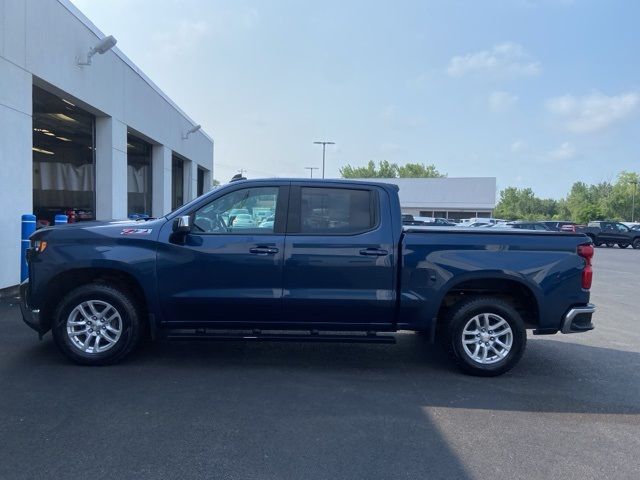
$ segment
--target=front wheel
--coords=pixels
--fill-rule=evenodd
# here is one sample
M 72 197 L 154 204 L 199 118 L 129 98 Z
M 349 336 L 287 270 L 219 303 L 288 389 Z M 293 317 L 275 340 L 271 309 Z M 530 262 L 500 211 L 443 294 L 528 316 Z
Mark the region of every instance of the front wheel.
M 633 240 L 632 247 L 635 249 L 640 249 L 640 238 L 637 238 Z
M 133 298 L 118 289 L 106 284 L 93 283 L 79 287 L 73 290 L 61 300 L 54 314 L 52 330 L 54 341 L 63 354 L 76 363 L 87 365 L 104 365 L 118 362 L 134 349 L 139 341 L 142 329 L 138 309 Z
M 500 299 L 491 297 L 475 297 L 454 306 L 447 318 L 446 342 L 449 353 L 458 366 L 466 373 L 478 376 L 495 376 L 503 374 L 515 366 L 523 355 L 526 345 L 526 330 L 520 314 L 508 303 Z

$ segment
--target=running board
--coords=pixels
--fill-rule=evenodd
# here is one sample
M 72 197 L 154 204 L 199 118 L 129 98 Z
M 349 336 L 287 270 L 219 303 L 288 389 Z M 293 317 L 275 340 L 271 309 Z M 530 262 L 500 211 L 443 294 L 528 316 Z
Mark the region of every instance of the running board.
M 232 332 L 213 330 L 207 330 L 199 329 L 194 331 L 170 331 L 162 336 L 168 340 L 225 341 L 268 341 L 277 342 L 284 341 L 299 342 L 370 343 L 392 344 L 397 342 L 395 336 L 387 335 L 379 335 L 373 332 L 361 334 L 347 333 L 349 334 L 324 334 L 319 332 L 313 331 L 306 333 L 264 333 L 261 331 L 245 332 Z

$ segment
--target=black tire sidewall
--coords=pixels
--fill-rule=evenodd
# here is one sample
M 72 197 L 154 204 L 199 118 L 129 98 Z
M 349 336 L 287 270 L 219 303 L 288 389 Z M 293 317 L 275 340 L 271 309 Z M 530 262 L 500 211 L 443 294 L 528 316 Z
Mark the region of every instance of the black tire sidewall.
M 55 311 L 52 332 L 54 340 L 62 352 L 74 362 L 87 365 L 104 365 L 116 362 L 129 352 L 139 336 L 139 323 L 138 314 L 134 304 L 128 296 L 117 289 L 107 285 L 97 284 L 91 284 L 77 288 L 63 298 Z M 88 300 L 101 300 L 109 303 L 119 312 L 122 322 L 123 330 L 117 343 L 107 351 L 96 354 L 91 354 L 83 352 L 74 346 L 67 334 L 66 325 L 67 319 L 72 310 L 81 303 Z
M 629 244 L 627 243 L 618 243 L 618 247 L 622 249 L 624 249 L 628 248 Z
M 450 351 L 460 368 L 467 373 L 480 376 L 494 376 L 502 374 L 509 370 L 519 361 L 523 354 L 526 346 L 526 329 L 519 313 L 508 303 L 500 299 L 482 298 L 469 300 L 453 309 L 450 315 L 448 333 L 448 342 Z M 505 319 L 508 323 L 513 333 L 513 343 L 509 354 L 503 359 L 496 363 L 485 365 L 473 361 L 464 350 L 462 342 L 462 331 L 469 320 L 480 313 L 494 313 Z
M 632 247 L 635 249 L 640 249 L 640 238 L 635 238 L 632 243 Z

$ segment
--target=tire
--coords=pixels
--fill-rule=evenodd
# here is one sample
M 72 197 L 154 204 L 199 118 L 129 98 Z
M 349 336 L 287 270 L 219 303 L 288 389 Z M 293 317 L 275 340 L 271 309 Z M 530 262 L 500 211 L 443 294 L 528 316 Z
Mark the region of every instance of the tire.
M 635 238 L 632 243 L 632 247 L 635 249 L 640 249 L 640 238 Z
M 629 245 L 629 243 L 618 243 L 618 247 L 622 249 L 626 249 Z
M 52 331 L 54 341 L 62 353 L 75 363 L 94 366 L 118 363 L 135 348 L 139 341 L 143 330 L 139 310 L 133 298 L 113 286 L 97 283 L 92 283 L 74 289 L 61 300 L 54 313 Z
M 457 365 L 463 372 L 471 375 L 487 377 L 501 375 L 513 368 L 520 360 L 526 348 L 526 330 L 520 314 L 509 303 L 495 297 L 474 297 L 453 306 L 446 319 L 445 343 L 447 351 Z M 509 344 L 509 333 L 501 334 L 510 328 L 510 343 L 506 356 L 498 355 L 501 350 L 504 355 L 505 350 L 494 339 L 498 339 L 505 346 Z M 498 328 L 497 333 L 489 337 L 492 326 Z M 474 328 L 479 333 L 469 334 L 462 334 Z M 486 362 L 482 364 L 481 355 L 486 351 Z M 491 344 L 490 348 L 482 347 L 482 342 Z M 489 318 L 489 328 L 483 323 Z M 478 327 L 485 328 L 485 332 L 480 332 Z M 501 320 L 506 323 L 506 327 L 500 325 Z M 477 352 L 476 360 L 471 356 Z M 476 337 L 480 341 L 476 345 Z M 486 338 L 476 336 L 481 335 Z
M 606 245 L 608 248 L 613 248 L 615 245 L 615 243 L 609 242 L 607 242 Z

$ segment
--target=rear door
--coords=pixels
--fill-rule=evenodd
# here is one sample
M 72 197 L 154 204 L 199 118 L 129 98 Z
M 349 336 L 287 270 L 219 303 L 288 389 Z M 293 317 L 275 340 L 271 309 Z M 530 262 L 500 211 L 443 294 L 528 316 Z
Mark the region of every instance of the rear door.
M 391 228 L 392 224 L 388 194 L 375 186 L 349 186 L 336 184 L 297 184 L 293 182 L 291 188 L 289 217 L 285 247 L 283 294 L 284 319 L 289 323 L 316 324 L 322 328 L 366 328 L 366 325 L 389 325 L 393 323 L 395 302 L 394 277 L 396 256 Z
M 605 243 L 615 243 L 619 241 L 619 236 L 616 228 L 615 227 L 614 223 L 610 222 L 601 222 L 600 225 L 601 231 L 599 240 Z

